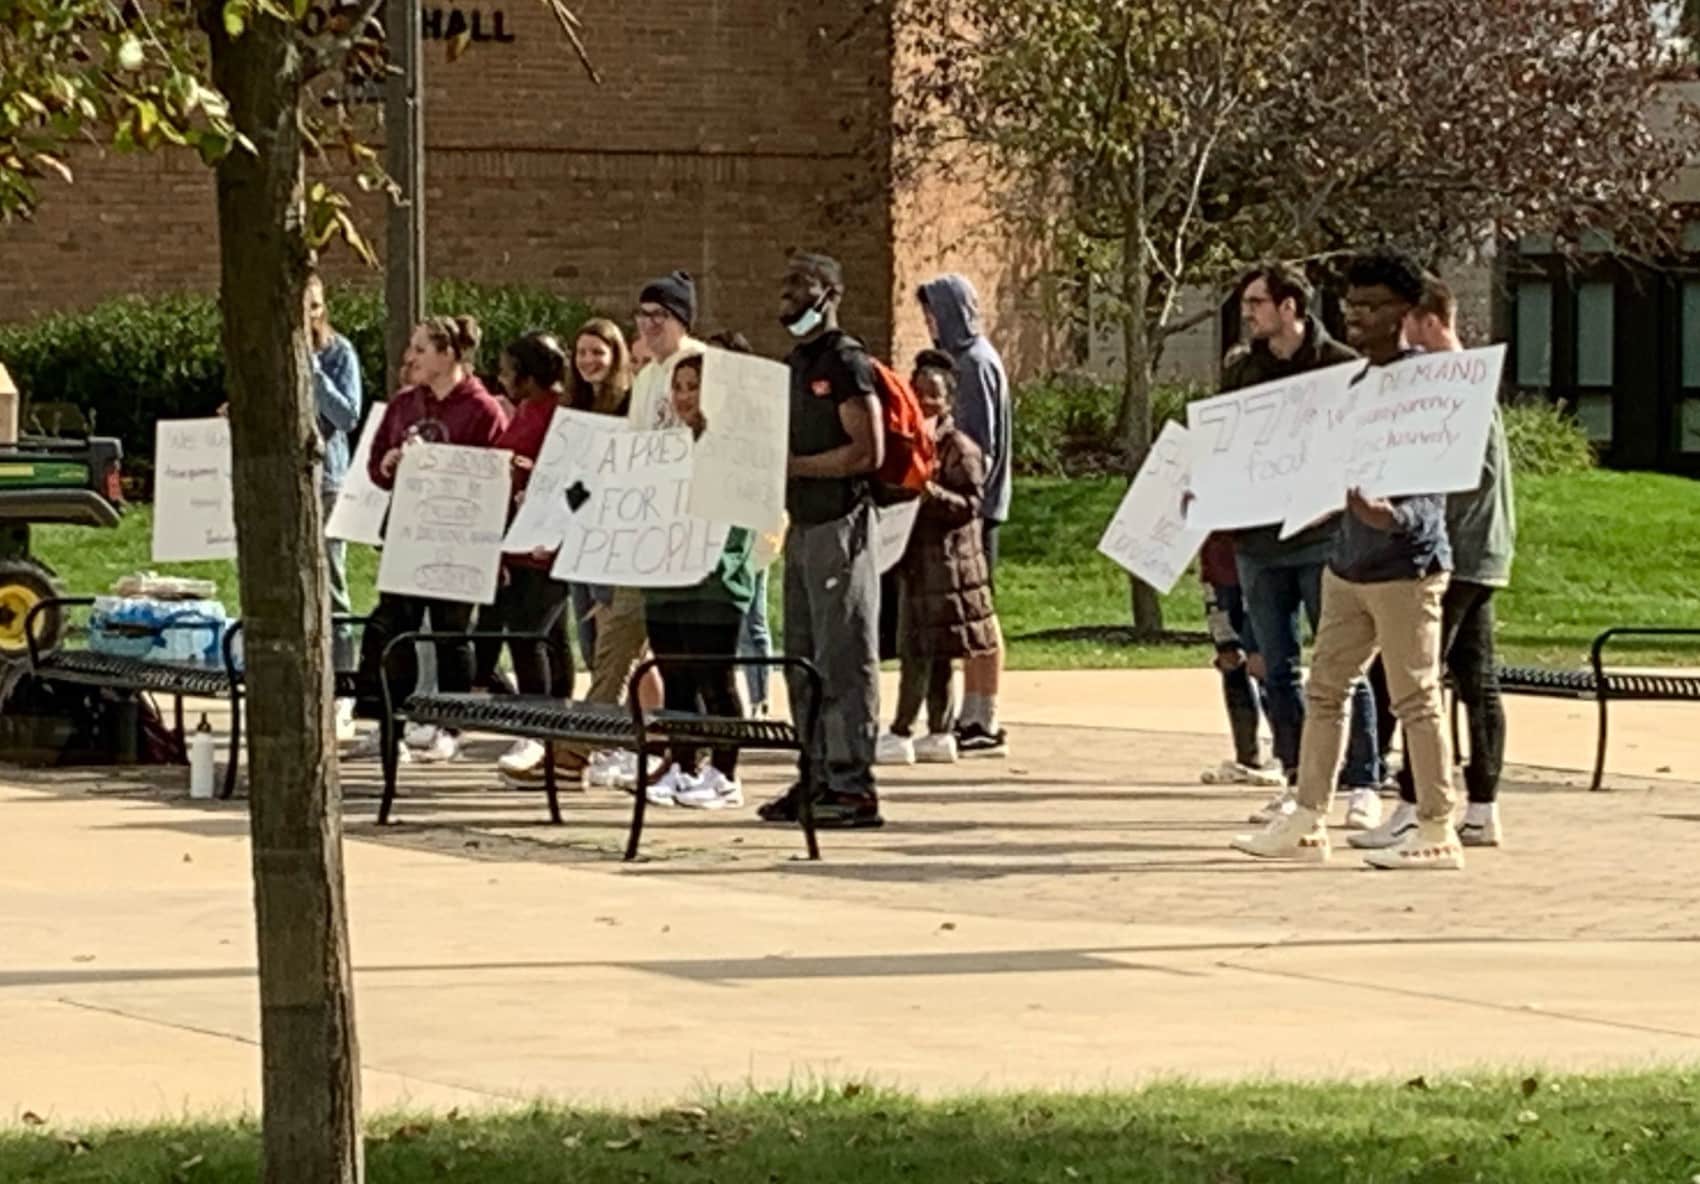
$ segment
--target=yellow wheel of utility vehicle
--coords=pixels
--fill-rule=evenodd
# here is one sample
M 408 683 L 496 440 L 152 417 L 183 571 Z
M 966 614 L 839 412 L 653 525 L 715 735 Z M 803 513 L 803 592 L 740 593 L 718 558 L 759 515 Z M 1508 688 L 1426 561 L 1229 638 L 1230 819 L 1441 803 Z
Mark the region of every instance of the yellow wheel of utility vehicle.
M 40 603 L 57 595 L 50 577 L 39 565 L 27 560 L 0 561 L 0 660 L 21 661 L 28 655 L 25 627 L 28 614 Z M 55 607 L 38 616 L 36 624 L 37 641 L 41 651 L 50 651 L 58 644 L 63 624 L 62 613 Z

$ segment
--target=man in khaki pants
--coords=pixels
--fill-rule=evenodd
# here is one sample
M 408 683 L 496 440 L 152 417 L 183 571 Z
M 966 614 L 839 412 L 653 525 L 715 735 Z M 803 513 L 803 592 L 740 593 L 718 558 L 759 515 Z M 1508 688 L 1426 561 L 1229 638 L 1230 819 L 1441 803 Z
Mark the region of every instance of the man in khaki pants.
M 1259 831 L 1234 839 L 1233 848 L 1263 858 L 1326 860 L 1331 852 L 1326 822 L 1343 751 L 1346 714 L 1353 684 L 1379 649 L 1382 654 L 1395 714 L 1405 728 L 1408 762 L 1415 776 L 1419 825 L 1398 844 L 1366 855 L 1368 865 L 1387 869 L 1462 868 L 1462 850 L 1453 828 L 1452 754 L 1442 719 L 1440 668 L 1443 597 L 1450 579 L 1451 553 L 1445 525 L 1446 499 L 1438 494 L 1374 500 L 1353 489 L 1324 579 L 1321 615 L 1306 695 L 1307 712 L 1301 742 L 1297 800 Z M 1411 259 L 1379 252 L 1356 260 L 1347 272 L 1346 316 L 1349 340 L 1375 367 L 1405 357 L 1402 318 L 1423 296 L 1423 272 Z

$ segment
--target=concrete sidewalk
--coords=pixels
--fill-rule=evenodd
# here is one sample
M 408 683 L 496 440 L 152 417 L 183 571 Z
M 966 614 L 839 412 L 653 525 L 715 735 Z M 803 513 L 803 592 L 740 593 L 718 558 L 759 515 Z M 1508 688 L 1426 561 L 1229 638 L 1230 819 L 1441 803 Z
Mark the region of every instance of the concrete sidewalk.
M 1475 853 L 1464 876 L 1369 874 L 1344 852 L 1327 868 L 1265 866 L 1234 858 L 1224 846 L 1258 795 L 1198 785 L 1197 770 L 1222 756 L 1216 690 L 1209 672 L 1010 675 L 1013 760 L 896 771 L 884 780 L 891 824 L 884 831 L 823 835 L 824 863 L 801 863 L 796 832 L 760 826 L 748 811 L 710 815 L 657 810 L 644 864 L 624 868 L 612 858 L 627 811 L 623 796 L 599 793 L 568 800 L 568 827 L 545 827 L 536 797 L 490 791 L 484 763 L 406 771 L 400 826 L 380 833 L 371 825 L 375 768 L 349 765 L 349 881 L 368 1105 L 482 1106 L 543 1095 L 641 1106 L 699 1092 L 820 1076 L 867 1078 L 935 1093 L 997 1087 L 1094 1087 L 1177 1073 L 1209 1076 L 1411 1074 L 1486 1065 L 1594 1068 L 1700 1061 L 1700 886 L 1693 875 L 1700 769 L 1692 718 L 1658 736 L 1658 707 L 1622 711 L 1616 793 L 1586 795 L 1574 770 L 1514 769 L 1506 793 L 1509 848 Z M 0 1123 L 28 1110 L 55 1119 L 143 1118 L 252 1108 L 259 1100 L 251 900 L 244 807 L 183 800 L 180 771 L 151 778 L 64 772 L 10 775 L 0 795 Z M 1512 700 L 1513 750 L 1577 764 L 1562 705 Z M 750 762 L 745 770 L 755 796 L 783 785 L 782 765 Z

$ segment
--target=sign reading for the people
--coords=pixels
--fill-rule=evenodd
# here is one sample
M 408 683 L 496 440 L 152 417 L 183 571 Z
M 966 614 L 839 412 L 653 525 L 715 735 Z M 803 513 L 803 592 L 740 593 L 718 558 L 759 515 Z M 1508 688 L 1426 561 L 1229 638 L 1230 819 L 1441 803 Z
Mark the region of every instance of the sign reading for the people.
M 159 421 L 156 426 L 155 476 L 152 557 L 156 563 L 236 558 L 237 544 L 233 513 L 232 457 L 228 421 L 220 416 L 204 419 Z
M 689 586 L 703 580 L 719 562 L 729 528 L 691 514 L 689 506 L 693 457 L 690 431 L 674 430 L 607 433 L 592 468 L 564 492 L 570 514 L 553 571 L 555 579 L 636 588 Z
M 1293 491 L 1283 522 L 1284 537 L 1344 507 L 1347 489 L 1358 488 L 1369 498 L 1471 491 L 1479 486 L 1506 350 L 1500 344 L 1471 350 L 1416 354 L 1389 365 L 1370 369 L 1323 405 L 1312 423 L 1309 468 Z
M 921 503 L 918 498 L 876 508 L 875 517 L 876 550 L 878 571 L 882 575 L 889 571 L 902 560 L 914 529 Z
M 703 359 L 701 405 L 706 428 L 695 443 L 689 510 L 701 518 L 762 531 L 775 529 L 783 518 L 789 422 L 789 370 L 785 365 L 755 356 L 710 348 Z
M 1163 594 L 1171 589 L 1194 557 L 1208 532 L 1196 525 L 1182 505 L 1191 485 L 1191 444 L 1188 429 L 1170 421 L 1158 436 L 1098 545 L 1099 551 Z
M 379 402 L 372 405 L 356 446 L 353 458 L 327 522 L 326 533 L 329 538 L 376 546 L 382 542 L 382 526 L 390 501 L 390 493 L 373 483 L 369 474 L 369 460 L 374 440 L 387 408 L 385 403 Z
M 502 546 L 507 553 L 554 552 L 560 545 L 572 516 L 567 492 L 591 472 L 610 434 L 624 431 L 623 421 L 563 408 L 555 411 L 519 506 Z
M 1283 522 L 1293 489 L 1302 479 L 1310 461 L 1311 426 L 1318 408 L 1346 388 L 1352 377 L 1364 369 L 1363 362 L 1350 362 L 1194 402 L 1188 406 L 1194 500 L 1188 511 L 1188 524 L 1207 531 L 1249 528 Z
M 398 468 L 378 575 L 378 589 L 384 593 L 487 605 L 494 600 L 498 585 L 503 531 L 509 502 L 511 453 L 505 450 L 417 442 L 406 445 Z

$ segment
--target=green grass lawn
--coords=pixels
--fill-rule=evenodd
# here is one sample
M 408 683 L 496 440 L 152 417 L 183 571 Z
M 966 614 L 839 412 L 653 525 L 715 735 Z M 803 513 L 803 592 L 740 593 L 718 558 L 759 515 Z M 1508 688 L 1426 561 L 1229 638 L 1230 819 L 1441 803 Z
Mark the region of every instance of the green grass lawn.
M 1618 1078 L 1502 1079 L 1362 1085 L 1157 1086 L 1137 1093 L 1005 1097 L 929 1103 L 852 1086 L 807 1097 L 770 1095 L 642 1117 L 541 1108 L 498 1116 L 389 1118 L 369 1125 L 368 1178 L 373 1184 L 703 1181 L 718 1184 L 877 1184 L 891 1180 L 955 1184 L 1113 1182 L 1212 1184 L 1487 1181 L 1496 1184 L 1583 1182 L 1686 1184 L 1700 1171 L 1700 1075 L 1669 1073 Z M 0 1180 L 32 1184 L 246 1184 L 257 1178 L 257 1132 L 251 1123 L 89 1131 L 29 1130 L 0 1133 Z
M 1663 475 L 1599 471 L 1581 475 L 1519 479 L 1520 542 L 1513 585 L 1498 601 L 1501 651 L 1507 661 L 1569 666 L 1583 662 L 1591 637 L 1611 624 L 1700 624 L 1700 482 Z M 1017 482 L 1013 520 L 1004 528 L 999 607 L 1011 645 L 1010 665 L 1027 669 L 1191 665 L 1209 660 L 1204 644 L 1133 645 L 1118 633 L 1130 620 L 1128 582 L 1122 571 L 1096 552 L 1096 543 L 1125 488 L 1120 480 L 1027 479 Z M 60 572 L 67 590 L 83 593 L 106 589 L 118 576 L 149 565 L 149 508 L 134 507 L 116 532 L 50 527 L 37 532 L 37 551 Z M 1166 626 L 1183 633 L 1203 630 L 1201 595 L 1195 579 L 1186 576 L 1164 600 Z M 355 606 L 362 611 L 372 603 L 377 556 L 372 548 L 350 547 Z M 234 564 L 165 565 L 165 569 L 212 577 L 229 605 L 237 603 Z M 1632 661 L 1700 663 L 1700 648 L 1655 647 L 1625 651 Z

